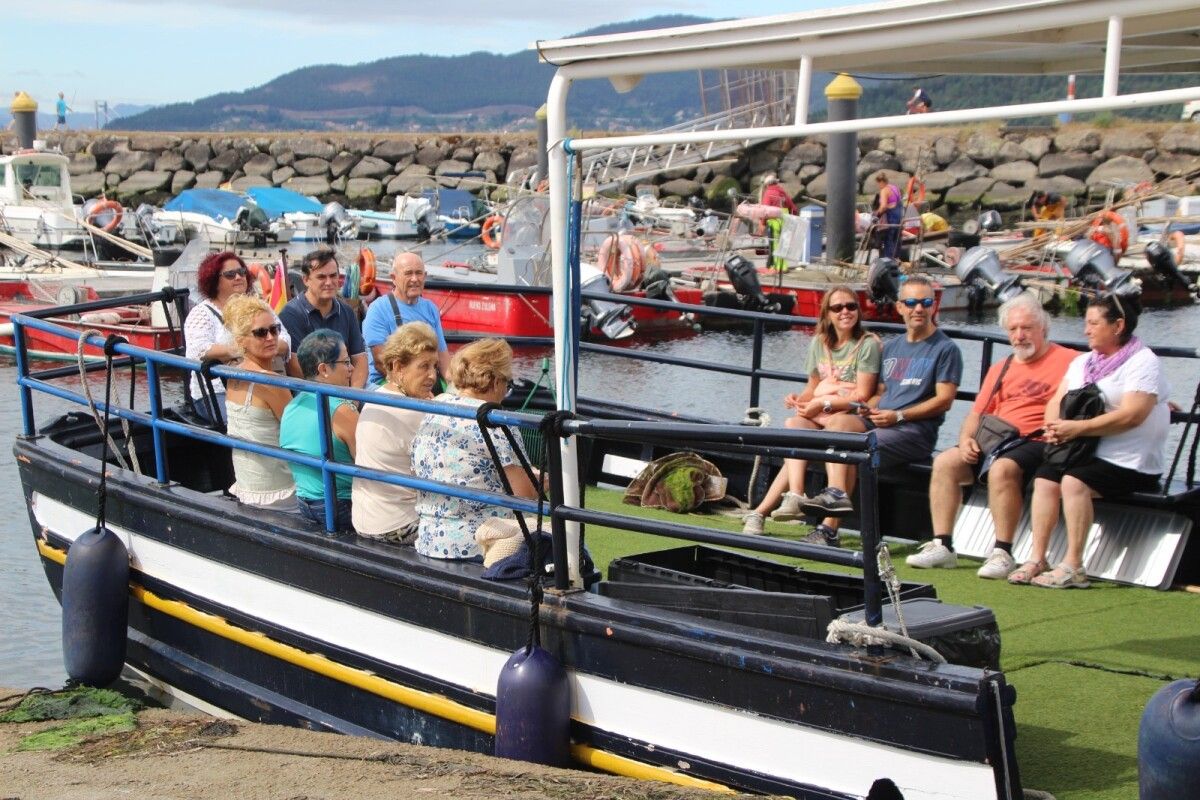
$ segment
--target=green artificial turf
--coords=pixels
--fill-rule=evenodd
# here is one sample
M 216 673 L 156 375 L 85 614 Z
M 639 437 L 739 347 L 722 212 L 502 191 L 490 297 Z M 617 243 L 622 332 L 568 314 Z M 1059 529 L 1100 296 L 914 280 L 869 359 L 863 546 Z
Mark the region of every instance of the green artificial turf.
M 914 570 L 904 565 L 904 556 L 915 551 L 917 545 L 889 545 L 900 578 L 934 584 L 942 601 L 962 605 L 981 605 L 993 609 L 1001 632 L 1002 666 L 1008 681 L 1017 689 L 1018 761 L 1024 787 L 1049 791 L 1059 800 L 1123 800 L 1137 796 L 1137 731 L 1142 710 L 1151 696 L 1169 681 L 1200 675 L 1200 596 L 1181 592 L 1164 592 L 1097 582 L 1088 590 L 1053 591 L 978 579 L 975 574 L 980 562 L 961 558 L 958 569 Z M 603 570 L 616 557 L 692 544 L 678 540 L 589 525 L 586 543 L 598 567 Z M 620 492 L 588 487 L 586 505 L 596 510 L 640 515 L 740 532 L 741 520 L 715 515 L 683 515 L 622 505 Z M 798 540 L 810 529 L 767 521 L 767 535 Z M 806 567 L 837 572 L 845 569 L 807 561 Z M 842 547 L 858 547 L 858 539 L 843 536 Z M 805 563 L 795 559 L 751 553 L 787 563 Z

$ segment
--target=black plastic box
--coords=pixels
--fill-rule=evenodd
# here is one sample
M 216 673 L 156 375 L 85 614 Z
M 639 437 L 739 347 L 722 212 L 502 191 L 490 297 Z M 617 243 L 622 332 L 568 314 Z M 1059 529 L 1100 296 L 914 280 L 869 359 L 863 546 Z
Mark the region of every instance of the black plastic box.
M 777 632 L 823 639 L 830 620 L 863 606 L 863 583 L 860 575 L 818 572 L 706 546 L 687 546 L 615 559 L 609 565 L 607 581 L 598 585 L 596 590 L 605 596 L 642 602 L 656 607 Z M 936 598 L 935 588 L 927 584 L 903 583 L 901 598 Z
M 921 597 L 901 601 L 901 606 L 909 637 L 932 647 L 945 657 L 949 663 L 1000 670 L 1000 634 L 993 612 L 986 607 L 976 606 L 970 607 L 947 604 L 935 599 Z M 883 623 L 887 630 L 898 633 L 900 629 L 895 608 L 887 603 L 883 608 Z M 865 617 L 861 609 L 844 615 L 847 620 L 861 623 Z

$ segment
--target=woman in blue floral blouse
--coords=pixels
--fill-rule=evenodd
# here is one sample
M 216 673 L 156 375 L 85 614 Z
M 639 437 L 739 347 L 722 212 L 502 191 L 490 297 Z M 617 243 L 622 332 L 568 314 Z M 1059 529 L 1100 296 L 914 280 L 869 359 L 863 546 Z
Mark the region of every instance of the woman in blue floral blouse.
M 474 489 L 503 493 L 504 488 L 477 421 L 430 414 L 425 417 L 412 443 L 412 466 L 415 476 Z M 417 553 L 434 558 L 458 560 L 481 560 L 481 550 L 475 539 L 475 530 L 489 517 L 509 517 L 513 512 L 504 508 L 421 490 L 418 495 L 416 510 L 420 518 L 416 547 Z M 501 339 L 483 339 L 464 347 L 455 354 L 450 367 L 450 378 L 458 394 L 440 394 L 435 401 L 475 408 L 485 402 L 500 402 L 506 394 L 512 373 L 512 349 Z M 536 492 L 504 434 L 494 433 L 492 437 L 508 480 L 515 496 L 536 499 Z

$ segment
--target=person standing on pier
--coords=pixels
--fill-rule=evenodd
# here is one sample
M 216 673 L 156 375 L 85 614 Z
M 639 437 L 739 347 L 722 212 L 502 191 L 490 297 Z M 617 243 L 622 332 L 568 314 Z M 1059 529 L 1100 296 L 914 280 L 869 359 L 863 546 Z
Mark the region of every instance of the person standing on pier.
M 321 249 L 305 255 L 301 269 L 306 290 L 289 301 L 279 313 L 279 318 L 287 330 L 292 341 L 299 342 L 315 330 L 328 329 L 337 332 L 345 344 L 351 363 L 350 386 L 363 389 L 367 381 L 368 359 L 358 318 L 353 310 L 338 298 L 340 275 L 335 253 L 331 250 Z
M 834 414 L 826 424 L 825 430 L 860 433 L 875 429 L 878 448 L 878 470 L 882 472 L 899 465 L 928 462 L 947 410 L 952 406 L 962 374 L 962 355 L 956 343 L 936 327 L 933 319 L 934 289 L 930 278 L 919 274 L 909 276 L 900 289 L 896 307 L 905 324 L 905 334 L 888 339 L 882 350 L 881 392 L 871 399 L 860 415 Z M 801 502 L 801 510 L 807 515 L 826 517 L 806 539 L 807 543 L 840 546 L 838 531 L 840 518 L 854 510 L 849 497 L 857 478 L 857 468 L 843 463 L 827 462 L 825 466 L 828 482 L 827 488 L 814 497 Z
M 65 101 L 64 92 L 60 91 L 56 103 L 56 123 L 52 130 L 57 132 L 62 126 L 63 130 L 67 128 L 67 124 L 66 115 L 69 111 L 73 111 Z
M 886 173 L 882 171 L 876 174 L 875 179 L 878 188 L 877 203 L 875 210 L 875 225 L 883 229 L 880 239 L 880 257 L 896 258 L 899 247 L 903 209 L 901 192 L 898 187 L 890 183 Z
M 381 383 L 385 376 L 381 356 L 384 345 L 390 335 L 402 325 L 411 322 L 424 322 L 432 328 L 438 340 L 437 364 L 439 373 L 443 378 L 449 374 L 450 359 L 437 305 L 423 296 L 427 272 L 421 256 L 414 252 L 401 252 L 394 257 L 392 267 L 392 290 L 369 306 L 363 321 L 363 337 L 370 354 L 368 382 L 373 385 Z

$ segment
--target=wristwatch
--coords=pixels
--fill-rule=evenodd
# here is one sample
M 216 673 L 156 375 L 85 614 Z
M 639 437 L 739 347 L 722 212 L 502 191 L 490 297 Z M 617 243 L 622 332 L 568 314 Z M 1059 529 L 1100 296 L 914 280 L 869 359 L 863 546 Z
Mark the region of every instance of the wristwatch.
M 905 416 L 903 410 L 896 410 L 896 424 L 901 424 L 905 422 Z
M 830 400 L 826 399 L 823 405 L 823 412 L 828 414 L 833 412 L 833 408 Z

